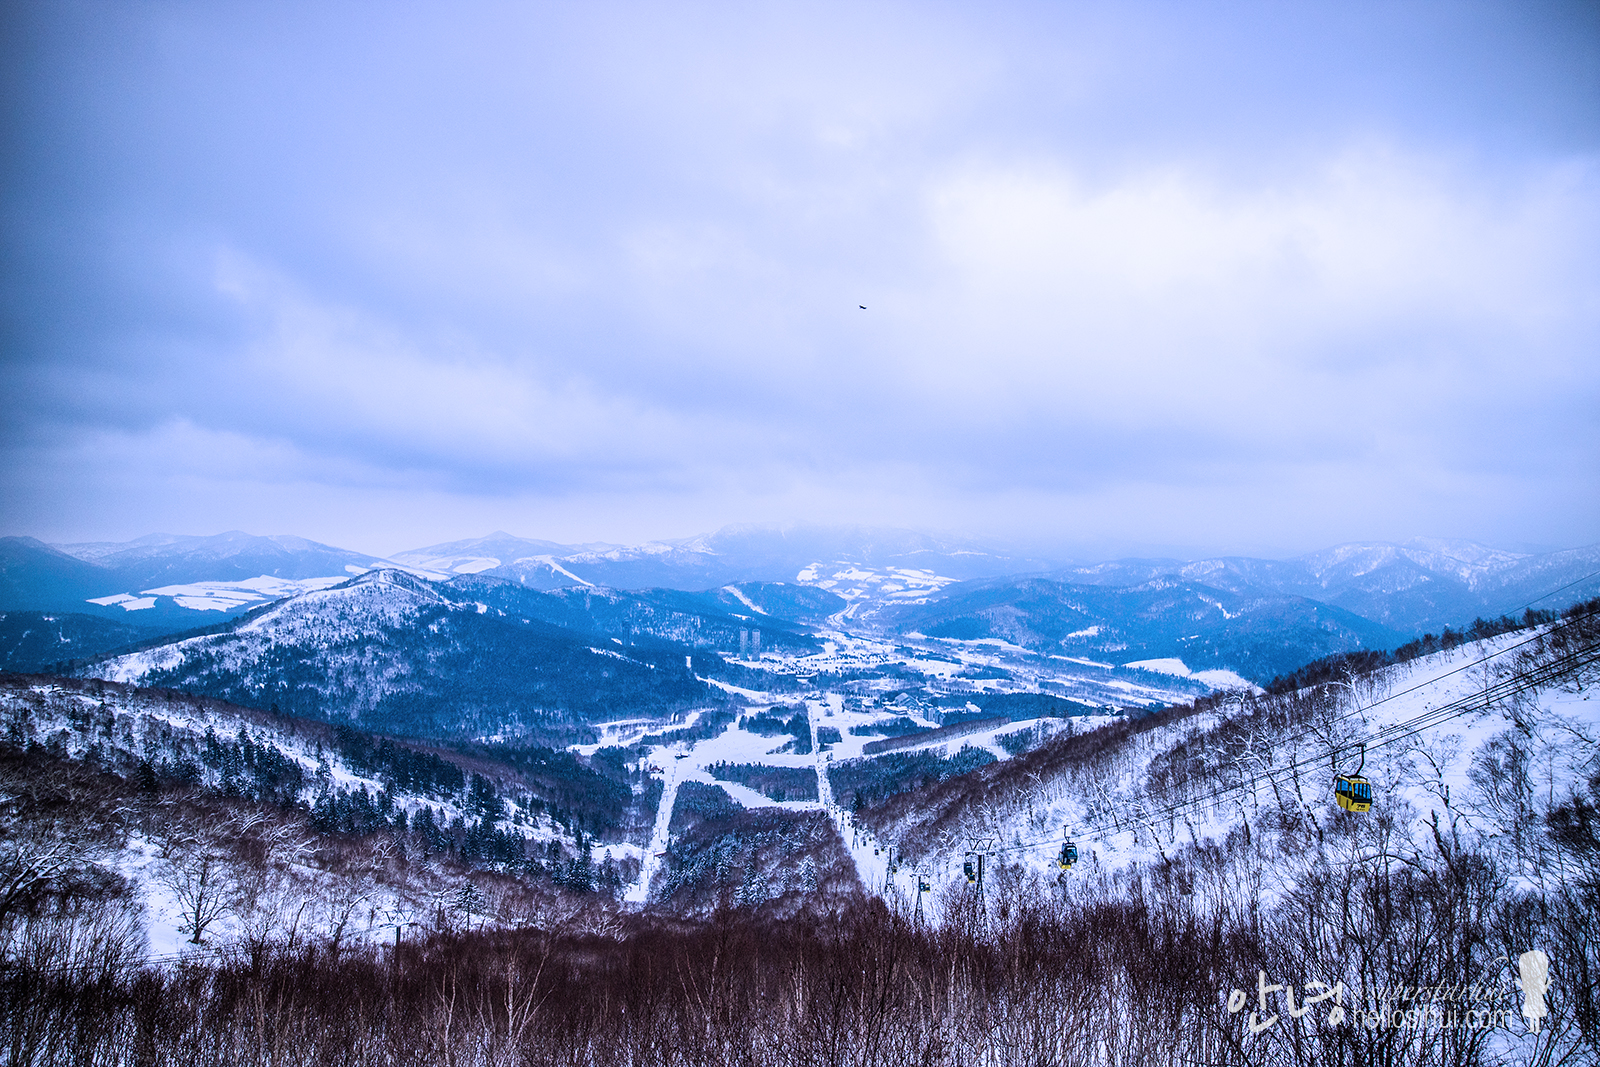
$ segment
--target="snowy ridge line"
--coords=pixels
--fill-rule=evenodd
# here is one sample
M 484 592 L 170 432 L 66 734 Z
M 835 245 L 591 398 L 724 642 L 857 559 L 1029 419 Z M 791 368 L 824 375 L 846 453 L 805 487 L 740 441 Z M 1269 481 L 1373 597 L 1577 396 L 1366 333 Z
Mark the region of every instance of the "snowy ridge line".
M 1425 730 L 1471 711 L 1488 708 L 1497 700 L 1528 690 L 1541 688 L 1546 679 L 1531 680 L 1531 672 L 1490 688 L 1481 699 L 1477 694 L 1429 711 L 1408 721 L 1387 727 L 1373 735 L 1375 740 L 1369 743 L 1352 740 L 1349 744 L 1364 744 L 1370 748 L 1380 748 L 1419 734 Z M 1173 818 L 1186 811 L 1199 809 L 1221 797 L 1244 792 L 1247 786 L 1242 783 L 1212 790 L 1203 798 L 1181 802 L 1156 811 L 1145 811 L 1129 817 L 1147 822 Z M 1294 771 L 1322 763 L 1322 757 L 1334 754 L 1336 748 L 1330 747 L 1312 756 L 1293 762 L 1251 781 L 1248 788 L 1256 788 L 1259 783 L 1280 784 Z M 999 853 L 1026 850 L 1056 843 L 1054 837 L 993 850 Z M 1102 822 L 1085 827 L 1091 833 L 1116 832 L 1116 825 Z M 1563 669 L 1578 669 L 1600 660 L 1598 655 L 1578 663 L 1568 664 Z M 1600 646 L 1591 646 L 1572 655 L 1596 651 Z
M 1555 629 L 1566 623 L 1595 615 L 1593 611 L 1578 613 L 1548 629 L 1541 627 L 1532 635 L 1440 674 L 1431 676 L 1405 689 L 1394 692 L 1363 707 L 1357 704 L 1347 711 L 1338 713 L 1323 722 L 1325 727 L 1358 717 L 1364 718 L 1366 713 L 1385 704 L 1429 687 L 1472 668 L 1484 665 L 1494 659 L 1546 637 Z M 1295 744 L 1309 737 L 1319 740 L 1311 727 L 1303 727 L 1292 733 L 1285 734 L 1279 743 L 1285 745 Z M 1314 689 L 1333 683 L 1323 682 L 1306 688 Z M 1394 729 L 1406 724 L 1396 724 L 1384 729 Z
M 1524 611 L 1543 600 L 1588 581 L 1600 575 L 1600 571 L 1596 571 L 1542 595 L 1524 606 Z
M 1565 674 L 1600 661 L 1600 655 L 1584 655 L 1600 652 L 1600 645 L 1590 645 L 1506 680 L 1486 687 L 1479 704 L 1479 695 L 1466 697 L 1408 720 L 1379 730 L 1365 743 L 1372 748 L 1384 747 L 1477 707 L 1487 708 L 1497 700 L 1533 689 L 1542 688 Z M 1438 714 L 1460 705 L 1459 709 L 1443 715 Z
M 1491 687 L 1482 696 L 1475 694 L 1376 732 L 1370 743 L 1353 740 L 1347 744 L 1366 744 L 1370 748 L 1380 748 L 1418 734 L 1425 730 L 1471 711 L 1488 708 L 1497 700 L 1529 690 L 1540 688 L 1552 678 L 1535 678 L 1536 673 L 1546 670 L 1553 676 L 1600 661 L 1600 654 L 1575 663 L 1562 663 L 1586 652 L 1600 651 L 1600 646 L 1589 646 L 1558 661 Z M 1144 821 L 1168 819 L 1189 810 L 1196 810 L 1218 798 L 1245 791 L 1246 786 L 1242 783 L 1213 790 L 1202 800 L 1184 801 L 1153 812 L 1142 812 L 1137 816 Z M 1332 746 L 1259 777 L 1259 781 L 1274 784 L 1281 783 L 1297 769 L 1304 769 L 1321 763 L 1323 758 L 1336 752 Z M 1054 838 L 1038 841 L 1032 846 L 1009 846 L 1001 852 L 1054 843 Z M 1090 831 L 1104 831 L 1109 827 L 1104 822 L 1088 826 Z M 1253 780 L 1248 788 L 1255 788 L 1257 781 Z
M 1504 682 L 1491 686 L 1482 694 L 1475 694 L 1431 710 L 1410 720 L 1379 730 L 1366 742 L 1353 740 L 1338 748 L 1361 744 L 1369 748 L 1384 747 L 1474 710 L 1487 709 L 1496 701 L 1529 690 L 1542 688 L 1561 674 L 1600 662 L 1600 645 L 1590 645 Z M 1258 787 L 1260 783 L 1280 784 L 1295 770 L 1319 764 L 1337 750 L 1331 746 L 1244 783 L 1209 790 L 1204 797 L 1180 802 L 1155 811 L 1138 812 L 1129 816 L 1130 821 L 1161 821 L 1215 803 L 1217 799 Z M 992 849 L 995 854 L 1026 851 L 1057 843 L 1054 836 Z M 1107 836 L 1117 831 L 1117 823 L 1099 822 L 1086 824 L 1079 832 L 1085 835 Z

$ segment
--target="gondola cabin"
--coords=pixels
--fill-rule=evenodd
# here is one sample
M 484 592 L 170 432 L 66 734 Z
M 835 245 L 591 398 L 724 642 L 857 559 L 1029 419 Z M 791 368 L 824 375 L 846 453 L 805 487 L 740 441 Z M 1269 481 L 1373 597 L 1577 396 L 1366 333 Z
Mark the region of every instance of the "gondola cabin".
M 1335 794 L 1338 805 L 1344 810 L 1360 813 L 1369 811 L 1372 806 L 1372 786 L 1368 779 L 1358 774 L 1340 775 L 1335 779 Z
M 1077 846 L 1070 840 L 1063 843 L 1058 859 L 1058 865 L 1062 871 L 1070 869 L 1079 859 Z
M 976 853 L 968 853 L 965 859 L 963 871 L 967 881 L 970 885 L 977 885 L 981 874 L 981 861 Z

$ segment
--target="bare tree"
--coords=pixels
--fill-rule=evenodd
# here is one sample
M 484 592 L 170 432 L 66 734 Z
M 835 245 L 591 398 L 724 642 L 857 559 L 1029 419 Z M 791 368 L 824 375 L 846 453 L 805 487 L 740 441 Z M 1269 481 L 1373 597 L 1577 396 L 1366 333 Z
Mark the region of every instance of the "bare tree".
M 190 943 L 201 944 L 206 928 L 235 909 L 240 897 L 240 888 L 230 869 L 229 858 L 221 847 L 209 842 L 198 841 L 176 851 L 164 864 L 158 881 L 172 892 L 178 903 L 181 919 L 180 932 L 191 933 Z
M 0 792 L 0 938 L 4 938 L 10 921 L 19 906 L 31 897 L 74 872 L 90 865 L 103 851 L 99 832 L 82 817 L 48 816 L 34 809 L 33 798 Z

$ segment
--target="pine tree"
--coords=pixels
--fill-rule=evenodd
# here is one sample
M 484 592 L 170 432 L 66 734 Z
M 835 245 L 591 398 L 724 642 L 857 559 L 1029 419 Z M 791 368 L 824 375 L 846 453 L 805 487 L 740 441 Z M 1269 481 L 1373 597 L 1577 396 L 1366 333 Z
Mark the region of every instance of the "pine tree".
M 462 885 L 457 894 L 456 901 L 456 908 L 464 913 L 466 926 L 469 930 L 472 925 L 472 919 L 475 912 L 481 914 L 484 907 L 484 899 L 480 891 L 473 881 L 469 880 Z

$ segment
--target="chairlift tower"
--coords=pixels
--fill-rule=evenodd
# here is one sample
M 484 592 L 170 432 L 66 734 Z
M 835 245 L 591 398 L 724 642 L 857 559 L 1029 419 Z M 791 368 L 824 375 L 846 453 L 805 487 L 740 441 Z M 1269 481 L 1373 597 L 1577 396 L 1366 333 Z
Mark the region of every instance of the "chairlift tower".
M 992 837 L 974 841 L 966 853 L 963 869 L 968 884 L 981 894 L 983 890 L 984 875 L 988 860 L 994 853 L 997 840 Z

